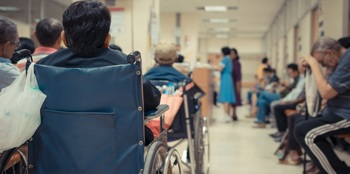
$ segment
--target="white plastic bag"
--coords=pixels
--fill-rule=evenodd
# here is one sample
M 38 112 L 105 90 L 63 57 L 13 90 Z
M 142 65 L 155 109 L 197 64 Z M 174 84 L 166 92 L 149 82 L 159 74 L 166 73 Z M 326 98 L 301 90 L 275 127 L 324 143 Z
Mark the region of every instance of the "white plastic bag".
M 46 95 L 41 92 L 38 87 L 37 81 L 34 72 L 34 64 L 29 65 L 27 77 L 24 70 L 17 79 L 9 86 L 3 89 L 0 93 L 0 152 L 16 147 L 20 146 L 32 136 L 40 124 L 41 123 L 40 114 L 40 109 L 46 97 Z
M 307 110 L 310 116 L 312 117 L 316 117 L 318 114 L 320 110 L 320 107 L 321 99 L 318 93 L 318 90 L 313 76 L 310 70 L 309 69 L 306 71 L 305 80 L 305 92 L 306 96 Z

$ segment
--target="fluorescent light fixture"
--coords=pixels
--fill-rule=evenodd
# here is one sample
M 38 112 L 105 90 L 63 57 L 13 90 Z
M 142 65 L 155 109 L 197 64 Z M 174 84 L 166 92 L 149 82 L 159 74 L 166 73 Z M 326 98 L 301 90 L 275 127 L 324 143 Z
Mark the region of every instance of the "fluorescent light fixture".
M 214 28 L 213 31 L 218 32 L 228 32 L 232 29 L 225 27 L 221 27 L 223 28 Z
M 226 18 L 227 19 L 223 18 L 213 18 L 208 20 L 210 21 L 208 22 L 213 23 L 228 23 L 230 20 Z
M 205 6 L 204 9 L 205 11 L 210 12 L 226 12 L 228 10 L 227 6 Z
M 228 35 L 226 34 L 218 34 L 214 37 L 219 38 L 228 38 Z
M 20 8 L 12 6 L 0 6 L 0 11 L 7 12 L 13 12 L 21 10 L 20 9 Z

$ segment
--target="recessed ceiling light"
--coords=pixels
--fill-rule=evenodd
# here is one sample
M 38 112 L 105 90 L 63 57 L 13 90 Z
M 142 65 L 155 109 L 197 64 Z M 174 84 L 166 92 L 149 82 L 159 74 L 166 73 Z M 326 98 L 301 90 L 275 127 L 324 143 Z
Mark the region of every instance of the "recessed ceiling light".
M 226 34 L 218 34 L 214 37 L 219 38 L 228 38 L 228 35 Z
M 237 19 L 220 18 L 211 18 L 207 19 L 203 19 L 203 22 L 216 23 L 224 23 L 237 22 Z
M 218 32 L 229 32 L 230 30 L 230 28 L 214 28 L 213 31 Z
M 218 12 L 224 12 L 228 10 L 227 6 L 206 6 L 205 5 L 204 10 L 210 12 L 215 12 L 213 11 Z
M 197 7 L 198 10 L 203 10 L 207 12 L 225 12 L 229 10 L 235 10 L 239 9 L 235 6 L 206 6 L 202 7 Z
M 12 6 L 0 6 L 0 11 L 7 12 L 15 12 L 20 10 L 20 8 Z
M 213 18 L 208 20 L 210 21 L 208 22 L 213 23 L 228 23 L 230 20 L 226 18 L 227 19 L 223 18 Z

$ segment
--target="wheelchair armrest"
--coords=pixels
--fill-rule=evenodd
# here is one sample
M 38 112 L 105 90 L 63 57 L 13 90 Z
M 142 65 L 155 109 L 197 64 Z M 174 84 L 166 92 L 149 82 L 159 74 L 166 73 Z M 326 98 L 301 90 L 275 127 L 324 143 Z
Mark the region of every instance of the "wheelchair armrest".
M 147 111 L 145 114 L 144 123 L 145 124 L 149 122 L 151 120 L 155 118 L 160 117 L 163 113 L 169 109 L 169 106 L 165 104 L 161 104 L 163 105 L 159 105 L 156 109 L 156 110 Z

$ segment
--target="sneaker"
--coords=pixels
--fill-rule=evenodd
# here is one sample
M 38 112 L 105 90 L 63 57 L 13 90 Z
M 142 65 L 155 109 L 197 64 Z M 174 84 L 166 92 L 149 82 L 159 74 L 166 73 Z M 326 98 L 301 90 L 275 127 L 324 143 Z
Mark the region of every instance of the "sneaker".
M 181 157 L 181 161 L 186 164 L 190 163 L 189 162 L 189 161 L 187 157 L 187 150 L 184 150 Z

